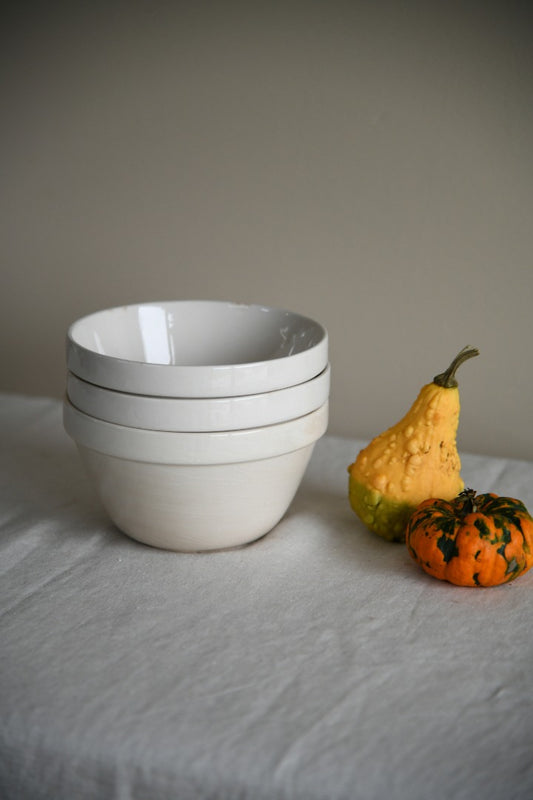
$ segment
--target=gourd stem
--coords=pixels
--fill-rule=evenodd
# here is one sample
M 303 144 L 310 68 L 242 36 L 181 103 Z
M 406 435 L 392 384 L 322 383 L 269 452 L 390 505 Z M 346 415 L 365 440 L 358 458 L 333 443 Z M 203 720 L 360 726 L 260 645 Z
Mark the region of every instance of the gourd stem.
M 458 497 L 462 498 L 461 509 L 461 513 L 463 517 L 467 515 L 472 513 L 476 513 L 478 510 L 476 502 L 476 491 L 469 488 L 467 488 L 460 493 Z
M 458 383 L 455 377 L 455 373 L 460 365 L 469 358 L 479 355 L 479 350 L 476 348 L 468 345 L 459 352 L 446 371 L 438 375 L 433 379 L 433 383 L 444 388 L 454 388 L 458 386 Z

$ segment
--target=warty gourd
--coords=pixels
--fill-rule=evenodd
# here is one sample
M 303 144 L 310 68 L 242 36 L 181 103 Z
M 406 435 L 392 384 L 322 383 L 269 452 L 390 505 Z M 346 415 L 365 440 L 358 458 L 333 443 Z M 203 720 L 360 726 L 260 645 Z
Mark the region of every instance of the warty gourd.
M 397 424 L 375 437 L 358 455 L 354 463 L 349 466 L 349 499 L 352 508 L 367 528 L 389 541 L 404 542 L 408 518 L 422 501 L 434 497 L 450 500 L 456 497 L 465 487 L 460 474 L 461 465 L 456 444 L 460 407 L 458 386 L 455 374 L 459 366 L 468 359 L 479 354 L 478 348 L 467 346 L 460 351 L 446 371 L 436 376 L 431 383 L 424 386 L 409 411 Z

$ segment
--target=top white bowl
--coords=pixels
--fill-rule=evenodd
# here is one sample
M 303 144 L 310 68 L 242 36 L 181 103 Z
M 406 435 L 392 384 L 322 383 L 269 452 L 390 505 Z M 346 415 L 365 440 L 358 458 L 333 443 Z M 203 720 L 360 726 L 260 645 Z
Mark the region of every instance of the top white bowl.
M 67 367 L 75 375 L 94 384 L 124 392 L 166 397 L 221 397 L 245 395 L 277 390 L 308 381 L 323 371 L 328 363 L 328 338 L 326 330 L 318 323 L 295 312 L 256 305 L 243 305 L 226 301 L 188 301 L 151 302 L 107 309 L 92 314 L 73 323 L 67 332 Z

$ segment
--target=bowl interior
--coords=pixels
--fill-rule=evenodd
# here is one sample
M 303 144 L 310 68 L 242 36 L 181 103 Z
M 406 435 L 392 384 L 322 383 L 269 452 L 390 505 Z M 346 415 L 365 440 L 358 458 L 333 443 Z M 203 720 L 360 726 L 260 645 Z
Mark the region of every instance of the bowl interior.
M 188 366 L 216 366 L 254 363 L 278 359 L 304 352 L 323 341 L 327 334 L 324 328 L 315 321 L 293 312 L 256 305 L 246 305 L 215 301 L 176 301 L 138 304 L 102 310 L 79 320 L 70 327 L 68 337 L 75 345 L 104 356 L 142 363 Z

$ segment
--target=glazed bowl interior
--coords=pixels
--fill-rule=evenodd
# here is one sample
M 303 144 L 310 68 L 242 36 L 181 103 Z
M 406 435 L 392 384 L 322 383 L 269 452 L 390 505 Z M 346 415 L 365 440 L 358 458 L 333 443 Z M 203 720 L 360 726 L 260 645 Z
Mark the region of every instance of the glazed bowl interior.
M 199 300 L 144 303 L 102 310 L 74 322 L 67 332 L 67 368 L 82 379 L 108 388 L 140 394 L 182 397 L 210 397 L 256 393 L 274 390 L 305 381 L 320 373 L 327 365 L 327 332 L 318 322 L 297 313 L 263 306 Z
M 324 329 L 316 322 L 296 313 L 257 305 L 246 305 L 213 301 L 178 301 L 132 305 L 102 310 L 79 320 L 71 326 L 69 336 L 73 342 L 85 349 L 105 356 L 132 361 L 165 365 L 212 366 L 253 363 L 291 356 L 310 348 L 322 340 L 325 334 Z

